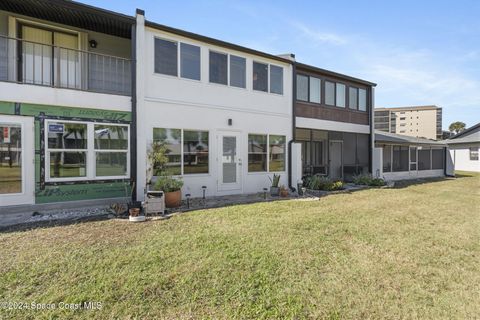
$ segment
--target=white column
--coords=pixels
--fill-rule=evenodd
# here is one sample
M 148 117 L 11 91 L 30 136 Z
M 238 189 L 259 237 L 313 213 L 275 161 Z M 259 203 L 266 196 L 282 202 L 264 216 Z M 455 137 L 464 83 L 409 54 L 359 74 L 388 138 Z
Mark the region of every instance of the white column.
M 145 33 L 145 16 L 137 11 L 136 18 L 136 99 L 137 125 L 136 124 L 137 137 L 137 201 L 143 201 L 144 199 L 146 183 L 146 170 L 147 128 L 143 125 L 146 123 L 145 100 L 145 62 L 146 58 Z

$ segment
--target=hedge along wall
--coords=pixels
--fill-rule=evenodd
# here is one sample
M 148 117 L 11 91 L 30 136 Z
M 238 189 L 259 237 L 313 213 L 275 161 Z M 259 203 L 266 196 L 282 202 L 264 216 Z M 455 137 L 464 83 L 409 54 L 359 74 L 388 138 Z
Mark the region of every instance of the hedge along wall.
M 45 174 L 44 165 L 45 161 L 44 130 L 44 119 L 50 119 L 86 121 L 131 124 L 131 112 L 117 111 L 83 108 L 17 103 L 0 101 L 0 114 L 12 115 L 31 116 L 35 118 L 34 124 L 35 152 L 35 203 L 42 203 L 96 199 L 122 197 L 130 197 L 131 188 L 129 179 L 111 180 L 98 180 L 67 182 L 45 182 Z

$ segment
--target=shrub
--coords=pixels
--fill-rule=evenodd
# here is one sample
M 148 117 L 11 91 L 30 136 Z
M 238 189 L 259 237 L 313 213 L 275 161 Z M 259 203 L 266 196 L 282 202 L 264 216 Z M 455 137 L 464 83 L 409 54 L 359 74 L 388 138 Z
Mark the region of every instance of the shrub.
M 379 178 L 374 178 L 369 174 L 362 174 L 353 177 L 353 182 L 358 185 L 377 186 L 381 186 L 385 185 L 385 181 L 383 179 Z
M 175 179 L 170 176 L 159 176 L 156 181 L 154 185 L 154 190 L 162 191 L 167 192 L 174 192 L 182 189 L 183 184 L 183 180 Z
M 328 178 L 323 176 L 317 175 L 316 175 L 306 178 L 304 185 L 309 189 L 314 190 L 320 190 L 331 191 L 344 189 L 344 185 L 342 181 L 335 181 L 335 182 Z
M 329 187 L 328 191 L 343 190 L 344 188 L 344 183 L 341 181 L 336 181 L 332 183 Z

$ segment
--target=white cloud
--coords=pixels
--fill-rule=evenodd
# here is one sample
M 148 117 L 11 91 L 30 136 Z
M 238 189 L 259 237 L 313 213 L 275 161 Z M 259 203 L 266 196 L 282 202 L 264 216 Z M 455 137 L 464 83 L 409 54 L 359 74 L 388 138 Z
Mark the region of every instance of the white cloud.
M 328 32 L 323 32 L 312 28 L 300 22 L 294 21 L 290 22 L 291 26 L 301 33 L 302 36 L 314 41 L 322 44 L 343 45 L 347 43 L 347 39 L 337 34 Z

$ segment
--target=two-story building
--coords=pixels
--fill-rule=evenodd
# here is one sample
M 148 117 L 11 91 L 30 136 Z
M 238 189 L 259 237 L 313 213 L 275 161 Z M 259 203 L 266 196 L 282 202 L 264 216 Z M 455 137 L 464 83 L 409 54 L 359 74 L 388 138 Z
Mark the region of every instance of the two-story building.
M 132 72 L 132 34 L 135 18 L 69 1 L 1 0 L 0 6 L 0 206 L 120 197 L 130 196 L 130 155 Z
M 372 161 L 373 131 L 373 119 L 372 110 L 375 84 L 367 81 L 300 63 L 295 63 L 296 96 L 293 108 L 295 129 L 294 140 L 301 143 L 303 176 L 318 174 L 327 176 L 332 179 L 351 180 L 354 175 L 365 173 L 371 173 Z M 294 186 L 297 181 L 293 181 Z
M 270 184 L 269 177 L 274 173 L 281 174 L 281 183 L 286 185 L 288 163 L 287 144 L 292 138 L 292 62 L 291 58 L 272 55 L 145 20 L 143 12 L 137 11 L 136 35 L 137 39 L 137 159 L 137 197 L 142 200 L 146 186 L 146 151 L 154 140 L 166 141 L 169 151 L 169 168 L 173 174 L 182 177 L 185 184 L 182 192 L 196 197 L 201 196 L 206 186 L 206 196 L 258 192 Z
M 280 174 L 282 185 L 295 187 L 303 175 L 322 174 L 335 179 L 349 180 L 355 174 L 372 172 L 372 116 L 374 83 L 296 62 L 293 54 L 274 55 L 148 21 L 143 11 L 137 9 L 136 16 L 132 17 L 69 1 L 3 0 L 0 5 L 0 206 L 53 202 L 136 197 L 142 201 L 147 187 L 148 150 L 153 141 L 162 141 L 168 146 L 168 171 L 184 181 L 183 193 L 193 197 L 221 195 L 258 192 L 269 186 L 272 174 Z

